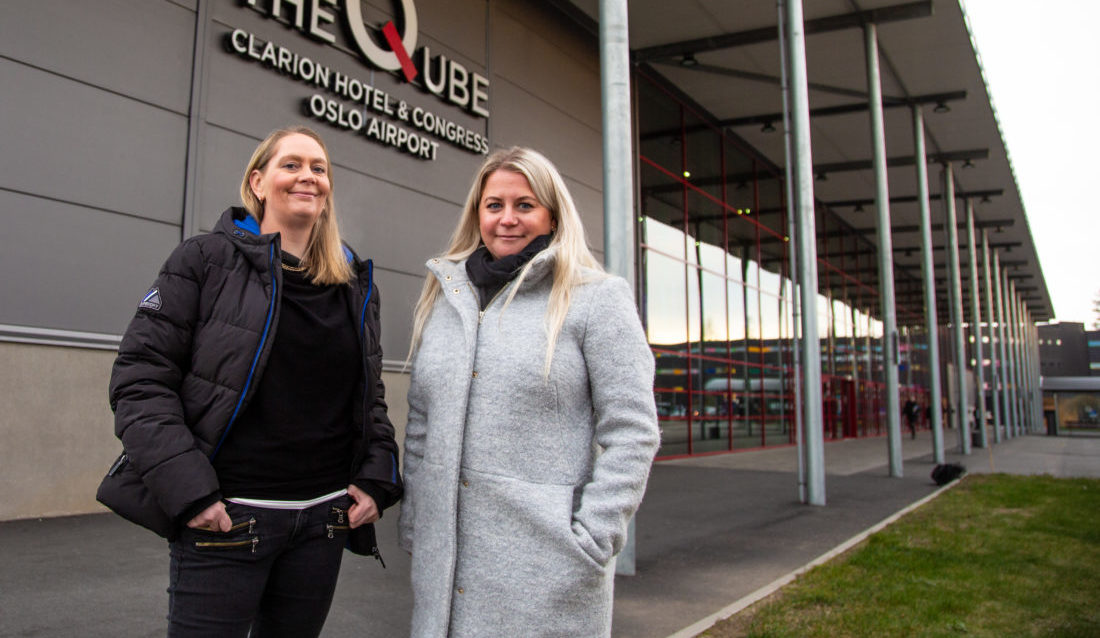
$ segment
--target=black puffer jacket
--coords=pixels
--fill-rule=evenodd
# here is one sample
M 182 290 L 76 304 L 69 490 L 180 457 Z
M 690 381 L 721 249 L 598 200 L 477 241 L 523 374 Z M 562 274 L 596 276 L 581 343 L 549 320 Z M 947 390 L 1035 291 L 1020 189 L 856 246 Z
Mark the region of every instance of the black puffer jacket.
M 268 358 L 279 318 L 282 281 L 281 256 L 278 235 L 261 235 L 257 223 L 243 208 L 228 208 L 212 233 L 189 238 L 175 249 L 140 305 L 123 338 L 110 382 L 110 404 L 115 413 L 116 434 L 122 441 L 128 460 L 161 508 L 175 523 L 199 501 L 218 491 L 220 485 L 210 460 L 254 394 Z M 377 504 L 380 510 L 398 500 L 402 492 L 393 427 L 387 416 L 381 372 L 379 294 L 373 284 L 371 261 L 361 262 L 347 250 L 356 278 L 350 283 L 362 355 L 364 385 L 355 396 L 362 409 L 353 411 L 359 436 L 348 482 L 368 482 L 383 489 L 386 498 Z

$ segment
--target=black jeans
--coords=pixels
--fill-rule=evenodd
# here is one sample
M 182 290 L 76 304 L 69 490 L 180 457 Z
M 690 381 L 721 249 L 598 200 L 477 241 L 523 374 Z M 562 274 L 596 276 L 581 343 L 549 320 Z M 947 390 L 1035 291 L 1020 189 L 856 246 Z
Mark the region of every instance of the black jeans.
M 169 624 L 168 637 L 173 638 L 250 636 L 256 638 L 319 636 L 333 597 L 348 530 L 348 508 L 352 501 L 347 495 L 303 510 L 279 510 L 224 503 L 234 526 L 227 534 L 186 528 L 178 539 L 170 544 Z

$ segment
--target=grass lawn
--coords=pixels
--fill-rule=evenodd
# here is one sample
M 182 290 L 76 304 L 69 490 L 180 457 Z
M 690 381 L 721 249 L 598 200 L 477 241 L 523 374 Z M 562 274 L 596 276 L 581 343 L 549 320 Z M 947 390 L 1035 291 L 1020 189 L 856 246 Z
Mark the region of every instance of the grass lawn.
M 772 596 L 711 628 L 701 636 L 716 638 L 749 637 L 754 638 L 864 636 L 1013 636 L 1100 637 L 1100 480 L 998 475 L 972 475 L 934 500 L 891 525 L 845 555 L 812 570 Z

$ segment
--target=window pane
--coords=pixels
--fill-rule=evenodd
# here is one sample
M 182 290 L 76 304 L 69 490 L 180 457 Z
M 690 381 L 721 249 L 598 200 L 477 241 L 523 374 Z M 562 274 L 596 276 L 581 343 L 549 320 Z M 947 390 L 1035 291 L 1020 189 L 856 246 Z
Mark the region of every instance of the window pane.
M 645 251 L 645 270 L 646 276 L 645 297 L 646 321 L 648 337 L 651 344 L 662 344 L 683 345 L 688 335 L 686 308 L 687 291 L 685 282 L 686 266 L 681 262 L 652 251 Z

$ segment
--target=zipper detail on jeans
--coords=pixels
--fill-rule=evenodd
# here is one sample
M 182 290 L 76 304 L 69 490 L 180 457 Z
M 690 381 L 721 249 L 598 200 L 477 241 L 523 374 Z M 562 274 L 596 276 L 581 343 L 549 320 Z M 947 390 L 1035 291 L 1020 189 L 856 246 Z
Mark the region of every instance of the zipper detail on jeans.
M 225 533 L 230 533 L 244 529 L 246 526 L 249 534 L 253 534 L 255 526 L 256 521 L 254 517 L 246 521 L 241 522 L 231 526 L 229 530 Z
M 334 525 L 330 523 L 326 524 L 327 536 L 330 539 L 334 539 L 334 531 L 343 531 L 351 529 L 348 525 Z
M 251 545 L 251 553 L 255 554 L 259 539 L 255 536 L 248 540 L 236 541 L 196 541 L 194 545 L 198 548 L 216 548 L 225 549 L 243 547 Z
M 346 510 L 341 509 L 336 507 L 332 507 L 332 512 L 337 515 L 337 523 L 343 524 L 345 521 L 345 516 Z

